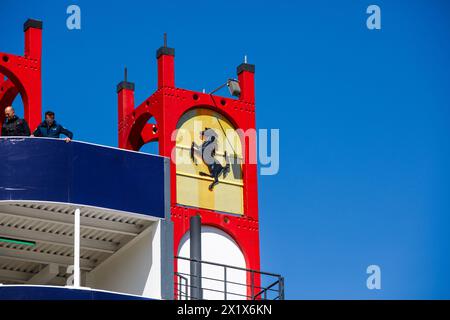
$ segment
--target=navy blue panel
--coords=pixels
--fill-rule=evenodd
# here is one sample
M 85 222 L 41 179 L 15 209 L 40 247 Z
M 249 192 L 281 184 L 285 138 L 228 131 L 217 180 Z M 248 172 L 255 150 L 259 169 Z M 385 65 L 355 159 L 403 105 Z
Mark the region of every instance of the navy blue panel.
M 70 180 L 69 169 L 69 157 L 71 147 L 60 141 L 54 141 L 47 139 L 40 139 L 40 141 L 33 139 L 10 139 L 2 138 L 0 141 L 0 200 L 36 200 L 57 201 L 66 202 Z
M 0 138 L 0 200 L 28 200 L 51 201 L 87 205 L 138 213 L 164 218 L 164 158 L 161 157 L 73 141 L 69 143 L 56 139 L 26 138 Z
M 147 298 L 109 292 L 98 291 L 90 289 L 77 289 L 62 287 L 29 286 L 0 286 L 0 300 L 151 300 Z

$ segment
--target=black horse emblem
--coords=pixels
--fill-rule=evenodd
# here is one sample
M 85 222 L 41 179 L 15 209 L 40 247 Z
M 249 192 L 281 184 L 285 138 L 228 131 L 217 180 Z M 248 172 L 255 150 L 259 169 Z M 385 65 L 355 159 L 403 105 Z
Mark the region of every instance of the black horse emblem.
M 203 142 L 200 147 L 194 142 L 192 142 L 190 153 L 190 156 L 195 165 L 197 165 L 195 155 L 199 155 L 203 161 L 208 167 L 209 173 L 202 172 L 198 173 L 202 176 L 207 176 L 212 178 L 215 180 L 209 185 L 208 189 L 212 191 L 215 185 L 219 183 L 219 178 L 222 174 L 224 179 L 230 171 L 230 165 L 228 162 L 226 151 L 224 153 L 226 161 L 226 165 L 224 167 L 215 157 L 218 137 L 216 133 L 213 129 L 209 128 L 205 128 L 205 130 L 201 132 L 201 138 Z

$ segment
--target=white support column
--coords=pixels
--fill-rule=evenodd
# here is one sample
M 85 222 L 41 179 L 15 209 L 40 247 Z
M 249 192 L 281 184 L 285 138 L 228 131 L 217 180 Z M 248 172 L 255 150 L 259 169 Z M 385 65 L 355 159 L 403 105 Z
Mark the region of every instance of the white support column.
M 80 210 L 78 207 L 75 211 L 74 218 L 75 218 L 74 225 L 74 276 L 73 280 L 74 280 L 73 284 L 75 288 L 81 287 L 80 286 Z

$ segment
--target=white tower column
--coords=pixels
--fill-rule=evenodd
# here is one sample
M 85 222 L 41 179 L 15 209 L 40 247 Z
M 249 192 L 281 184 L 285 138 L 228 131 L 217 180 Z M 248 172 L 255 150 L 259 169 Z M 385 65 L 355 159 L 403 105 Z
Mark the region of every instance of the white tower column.
M 80 286 L 80 210 L 78 207 L 75 211 L 74 216 L 74 280 L 73 284 L 75 288 L 81 287 Z

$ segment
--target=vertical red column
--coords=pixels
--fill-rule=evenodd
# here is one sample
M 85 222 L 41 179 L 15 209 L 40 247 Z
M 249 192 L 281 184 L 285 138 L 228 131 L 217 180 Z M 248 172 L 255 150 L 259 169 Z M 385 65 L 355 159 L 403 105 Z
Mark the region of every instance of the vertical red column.
M 126 122 L 127 117 L 133 116 L 132 113 L 134 109 L 134 93 L 135 87 L 134 83 L 127 81 L 125 76 L 125 80 L 121 82 L 117 85 L 118 105 L 118 140 L 119 148 L 132 149 L 132 147 L 127 139 Z
M 22 97 L 24 101 L 24 117 L 28 122 L 31 130 L 37 127 L 41 120 L 42 104 L 41 66 L 42 46 L 42 21 L 29 19 L 24 23 L 25 43 L 25 58 L 28 59 L 29 66 L 28 66 L 31 71 L 29 75 L 27 75 L 23 81 L 26 88 L 26 96 Z
M 25 57 L 36 59 L 41 59 L 42 49 L 42 21 L 29 19 L 24 23 L 25 41 Z
M 175 68 L 174 63 L 175 53 L 175 49 L 167 47 L 165 38 L 164 45 L 156 51 L 158 80 L 158 92 L 160 92 L 159 117 L 158 123 L 159 139 L 159 154 L 170 158 L 170 189 L 171 219 L 173 223 L 174 238 L 173 245 L 173 249 L 174 255 L 177 255 L 179 243 L 177 239 L 177 234 L 183 234 L 183 226 L 180 221 L 174 218 L 173 210 L 176 205 L 176 165 L 171 157 L 172 150 L 175 146 L 175 142 L 171 140 L 172 130 L 175 130 L 177 120 L 174 112 L 170 112 L 171 109 L 177 107 L 176 103 L 166 95 L 175 88 Z M 176 285 L 177 279 L 174 274 L 174 288 L 175 296 L 178 296 Z M 178 270 L 177 260 L 175 258 L 173 267 L 175 272 Z
M 238 79 L 240 84 L 241 90 L 240 100 L 254 104 L 255 100 L 254 81 L 255 65 L 246 63 L 241 63 L 237 68 Z
M 258 204 L 257 181 L 257 158 L 256 149 L 257 137 L 255 115 L 255 86 L 254 79 L 255 67 L 253 64 L 243 63 L 237 67 L 238 78 L 241 89 L 241 93 L 239 100 L 245 103 L 246 107 L 250 112 L 246 112 L 246 128 L 251 132 L 246 132 L 245 137 L 248 137 L 243 141 L 244 149 L 244 184 L 245 216 L 250 221 L 254 221 L 258 226 Z M 255 231 L 247 235 L 242 243 L 245 243 L 245 252 L 248 258 L 248 268 L 256 270 L 260 270 L 259 228 Z M 247 283 L 254 283 L 258 288 L 261 280 L 259 275 L 255 275 L 253 279 L 249 273 L 247 276 Z M 250 290 L 247 294 L 251 295 Z
M 245 207 L 245 214 L 249 217 L 256 220 L 258 219 L 258 205 L 257 182 L 257 150 L 256 146 L 257 140 L 256 133 L 255 108 L 255 87 L 254 80 L 255 66 L 252 64 L 242 63 L 237 69 L 238 78 L 241 89 L 241 94 L 239 99 L 248 104 L 248 108 L 252 111 L 247 114 L 247 128 L 254 131 L 249 133 L 248 134 L 248 139 L 242 144 L 245 146 L 244 151 L 245 151 L 244 158 L 245 163 L 244 168 L 244 184 L 245 188 L 244 193 L 244 197 L 247 201 Z
M 156 54 L 158 67 L 158 89 L 165 87 L 175 87 L 174 61 L 175 53 L 175 49 L 164 46 L 158 49 Z
M 156 53 L 158 73 L 158 90 L 161 90 L 162 94 L 162 101 L 160 113 L 160 118 L 158 122 L 158 128 L 160 133 L 164 133 L 159 135 L 159 154 L 170 158 L 172 151 L 176 144 L 171 140 L 172 130 L 175 130 L 175 126 L 178 119 L 175 119 L 175 113 L 169 111 L 177 108 L 176 102 L 170 96 L 171 91 L 175 88 L 175 68 L 174 64 L 175 52 L 175 48 L 170 48 L 165 45 L 158 49 Z M 171 180 L 171 205 L 176 204 L 176 166 L 174 162 L 170 160 Z

